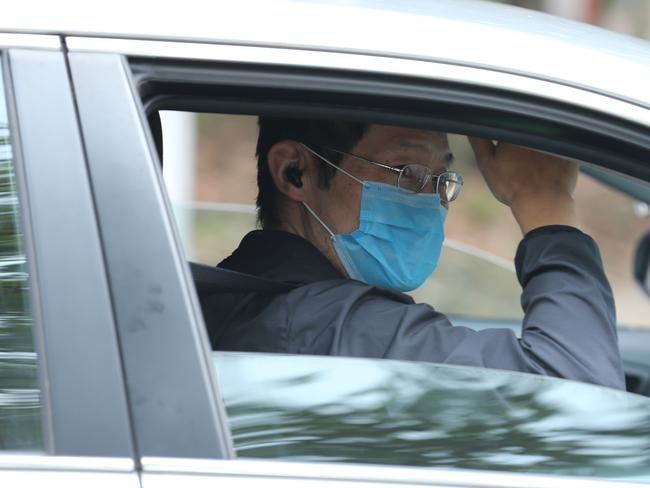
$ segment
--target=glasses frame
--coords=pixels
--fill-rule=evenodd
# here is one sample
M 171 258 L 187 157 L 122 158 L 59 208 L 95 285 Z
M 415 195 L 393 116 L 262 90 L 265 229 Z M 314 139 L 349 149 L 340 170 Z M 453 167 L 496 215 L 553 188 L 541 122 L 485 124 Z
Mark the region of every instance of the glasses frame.
M 405 170 L 408 166 L 422 168 L 427 175 L 427 178 L 422 188 L 425 188 L 427 183 L 431 180 L 435 178 L 435 193 L 440 195 L 441 201 L 443 198 L 442 193 L 438 191 L 439 187 L 440 178 L 444 176 L 453 176 L 449 179 L 458 185 L 458 189 L 451 199 L 447 199 L 446 191 L 444 202 L 449 203 L 456 200 L 460 194 L 464 182 L 461 174 L 455 171 L 446 171 L 438 175 L 434 174 L 432 170 L 426 166 L 418 163 L 412 163 L 406 164 L 401 168 L 397 168 L 381 162 L 373 160 L 351 153 L 328 147 L 323 148 L 338 154 L 340 154 L 352 157 L 366 162 L 387 170 L 397 173 L 398 177 L 396 184 L 397 188 L 403 191 L 408 191 L 414 193 L 426 193 L 421 191 L 413 191 L 408 189 L 402 188 L 399 184 Z

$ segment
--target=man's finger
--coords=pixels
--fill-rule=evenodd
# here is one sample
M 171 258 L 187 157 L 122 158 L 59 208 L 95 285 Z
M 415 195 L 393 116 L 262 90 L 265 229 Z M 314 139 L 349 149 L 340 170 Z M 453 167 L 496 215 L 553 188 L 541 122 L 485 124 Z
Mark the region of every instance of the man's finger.
M 471 145 L 476 156 L 477 161 L 480 163 L 484 161 L 489 160 L 494 156 L 495 146 L 491 140 L 467 136 Z

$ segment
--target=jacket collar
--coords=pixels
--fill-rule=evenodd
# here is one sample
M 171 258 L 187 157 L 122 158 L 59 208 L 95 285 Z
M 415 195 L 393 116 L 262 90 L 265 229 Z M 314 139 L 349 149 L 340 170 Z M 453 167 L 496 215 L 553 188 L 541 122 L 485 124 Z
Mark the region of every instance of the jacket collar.
M 278 281 L 302 284 L 335 279 L 343 279 L 341 275 L 313 244 L 299 236 L 288 232 L 275 230 L 257 230 L 249 233 L 244 237 L 239 246 L 232 254 L 217 266 Z

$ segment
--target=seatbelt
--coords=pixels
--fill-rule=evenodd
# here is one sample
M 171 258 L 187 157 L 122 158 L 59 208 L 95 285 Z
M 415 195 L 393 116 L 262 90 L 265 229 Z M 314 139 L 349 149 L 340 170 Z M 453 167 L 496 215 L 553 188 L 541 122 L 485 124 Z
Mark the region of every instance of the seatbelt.
M 228 292 L 260 292 L 279 293 L 288 291 L 295 288 L 300 285 L 292 284 L 285 282 L 271 280 L 248 274 L 234 271 L 223 268 L 209 266 L 197 263 L 189 262 L 198 295 Z

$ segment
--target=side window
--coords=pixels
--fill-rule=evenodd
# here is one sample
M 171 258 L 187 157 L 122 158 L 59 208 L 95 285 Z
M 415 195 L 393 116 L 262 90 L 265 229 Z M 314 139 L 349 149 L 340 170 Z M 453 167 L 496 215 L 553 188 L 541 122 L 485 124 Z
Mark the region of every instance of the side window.
M 553 379 L 494 370 L 411 362 L 302 355 L 264 354 L 248 352 L 272 335 L 250 326 L 230 352 L 218 346 L 213 358 L 238 457 L 432 466 L 622 478 L 647 476 L 646 462 L 637 463 L 633 452 L 641 452 L 647 442 L 646 424 L 648 400 L 613 390 Z M 257 118 L 253 116 L 169 112 L 162 114 L 164 167 L 163 174 L 188 259 L 213 266 L 229 256 L 246 233 L 256 228 L 257 165 L 256 160 Z M 520 290 L 512 261 L 522 235 L 508 208 L 495 201 L 476 166 L 466 137 L 451 135 L 450 145 L 456 161 L 452 169 L 465 177 L 462 196 L 449 204 L 445 243 L 438 268 L 424 285 L 412 292 L 417 302 L 426 302 L 453 317 L 454 323 L 498 327 L 521 323 Z M 641 234 L 646 224 L 634 214 L 632 200 L 596 182 L 581 172 L 576 193 L 583 229 L 597 241 L 618 301 L 622 324 L 648 325 L 648 300 L 634 304 L 634 298 L 620 298 L 626 281 L 632 284 L 629 251 L 621 251 L 619 236 Z M 590 449 L 595 433 L 602 434 L 603 425 L 611 421 L 613 435 L 602 436 L 603 449 L 595 457 Z M 257 310 L 232 300 L 230 316 Z M 623 444 L 635 447 L 627 453 L 620 449 Z
M 188 259 L 215 266 L 235 249 L 244 235 L 256 227 L 255 200 L 257 194 L 256 165 L 257 116 L 176 112 L 163 112 L 164 175 Z M 417 302 L 429 303 L 457 321 L 467 319 L 470 325 L 478 327 L 520 323 L 523 316 L 520 303 L 521 288 L 516 278 L 513 260 L 522 235 L 508 209 L 493 198 L 474 161 L 474 155 L 465 136 L 450 134 L 450 145 L 455 157 L 454 169 L 464 176 L 463 193 L 450 210 L 445 226 L 445 242 L 438 268 L 421 287 L 410 293 Z M 635 214 L 633 199 L 600 183 L 582 172 L 578 179 L 575 197 L 583 229 L 598 242 L 607 275 L 614 292 L 619 325 L 650 328 L 650 302 L 634 282 L 632 271 L 634 249 L 647 227 L 647 220 Z
M 32 320 L 29 301 L 30 289 L 21 226 L 8 118 L 3 81 L 0 73 L 0 451 L 30 451 L 43 449 L 37 369 L 37 359 L 32 336 Z
M 228 256 L 238 245 L 246 233 L 257 228 L 255 202 L 257 191 L 255 148 L 258 133 L 257 117 L 249 116 L 210 114 L 200 114 L 166 111 L 161 113 L 164 149 L 164 159 L 163 174 L 188 260 L 214 266 Z

